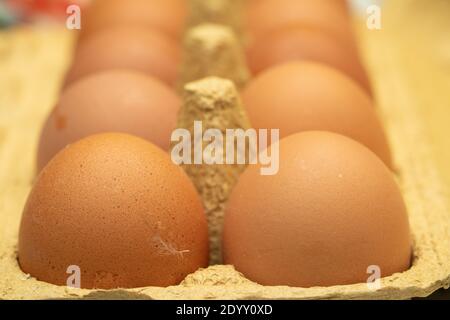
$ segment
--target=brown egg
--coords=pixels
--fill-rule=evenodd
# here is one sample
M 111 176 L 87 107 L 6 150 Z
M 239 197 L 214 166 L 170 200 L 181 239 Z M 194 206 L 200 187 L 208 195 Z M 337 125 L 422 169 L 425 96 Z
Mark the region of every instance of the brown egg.
M 180 60 L 180 48 L 177 42 L 161 33 L 153 30 L 138 27 L 122 26 L 110 28 L 97 33 L 79 45 L 75 55 L 73 64 L 66 78 L 66 85 L 82 77 L 99 71 L 116 68 L 128 68 L 140 71 L 157 77 L 168 84 L 173 85 L 177 77 Z
M 172 37 L 179 37 L 182 33 L 185 26 L 185 22 L 187 13 L 187 5 L 185 0 L 98 0 L 94 0 L 82 19 L 81 37 L 82 41 L 96 32 L 118 25 L 130 25 L 146 27 L 153 29 L 159 30 Z
M 410 266 L 411 246 L 408 218 L 402 196 L 389 169 L 366 147 L 344 136 L 326 132 L 303 132 L 279 141 L 280 159 L 280 169 L 277 175 L 261 176 L 259 165 L 250 166 L 244 173 L 233 191 L 226 210 L 224 225 L 223 250 L 225 263 L 233 265 L 249 279 L 263 285 L 284 285 L 302 287 L 341 285 L 366 282 L 376 269 L 383 277 L 407 270 Z
M 294 25 L 302 25 L 323 31 L 334 37 L 343 44 L 354 50 L 356 47 L 351 23 L 340 1 L 320 0 L 251 0 L 246 7 L 246 27 L 251 36 L 258 38 L 264 38 L 267 32 L 281 28 Z
M 181 102 L 174 91 L 158 80 L 144 74 L 127 70 L 109 70 L 88 76 L 68 87 L 62 94 L 57 105 L 47 120 L 41 134 L 38 151 L 38 169 L 41 170 L 53 156 L 67 145 L 92 134 L 106 132 L 123 132 L 139 136 L 148 140 L 167 151 L 170 145 L 170 138 L 173 130 L 176 126 L 177 115 Z
M 299 26 L 290 26 L 270 32 L 263 38 L 261 38 L 252 44 L 247 52 L 247 60 L 253 74 L 257 74 L 262 71 L 272 66 L 285 62 L 296 60 L 308 60 L 320 62 L 331 66 L 338 69 L 351 77 L 356 81 L 371 95 L 371 86 L 367 75 L 358 57 L 353 50 L 349 50 L 334 38 L 317 29 Z
M 98 288 L 102 289 L 176 285 L 189 274 L 208 264 L 208 242 L 207 223 L 200 199 L 192 183 L 182 169 L 172 163 L 169 156 L 161 150 L 145 140 L 125 134 L 108 133 L 88 137 L 66 148 L 53 159 L 40 174 L 30 194 L 23 213 L 19 237 L 19 262 L 23 271 L 40 280 L 58 285 L 66 285 L 69 276 L 66 272 L 70 266 L 79 267 L 82 288 Z
M 268 69 L 250 82 L 242 94 L 243 102 L 253 126 L 258 129 L 280 129 L 280 136 L 285 137 L 301 131 L 318 130 L 330 131 L 346 135 L 364 144 L 374 151 L 388 166 L 392 166 L 391 161 L 391 154 L 383 128 L 370 98 L 358 84 L 344 74 L 328 66 L 312 62 L 290 62 Z
M 348 3 L 352 0 L 335 0 L 337 7 L 341 10 L 346 14 L 349 15 L 350 13 L 350 3 Z

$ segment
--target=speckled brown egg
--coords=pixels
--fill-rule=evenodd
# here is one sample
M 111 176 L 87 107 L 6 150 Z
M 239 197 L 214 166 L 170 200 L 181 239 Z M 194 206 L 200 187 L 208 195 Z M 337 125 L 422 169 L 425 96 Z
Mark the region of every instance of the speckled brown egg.
M 132 25 L 146 27 L 159 30 L 172 37 L 179 37 L 184 30 L 187 11 L 187 7 L 186 0 L 98 0 L 94 0 L 82 17 L 81 39 L 83 40 L 96 32 L 118 25 Z
M 300 287 L 326 286 L 365 283 L 372 275 L 375 269 L 383 277 L 408 270 L 411 260 L 411 242 L 407 212 L 399 189 L 390 170 L 367 148 L 351 139 L 337 134 L 325 132 L 304 132 L 287 137 L 279 142 L 280 157 L 278 174 L 262 177 L 259 164 L 251 166 L 243 173 L 231 195 L 225 214 L 223 243 L 224 263 L 233 265 L 249 279 L 263 285 L 284 285 Z
M 63 92 L 56 106 L 45 123 L 41 134 L 38 151 L 37 167 L 40 171 L 53 156 L 67 145 L 92 134 L 104 132 L 123 132 L 139 136 L 148 140 L 166 151 L 169 149 L 171 134 L 176 125 L 176 120 L 181 101 L 173 90 L 157 79 L 140 73 L 123 69 L 109 70 L 90 75 L 74 83 Z
M 366 72 L 363 67 L 358 56 L 353 50 L 349 50 L 334 38 L 323 32 L 317 29 L 297 25 L 278 29 L 269 33 L 263 38 L 257 40 L 248 47 L 247 54 L 247 60 L 250 68 L 253 74 L 257 74 L 266 69 L 272 66 L 295 60 L 308 60 L 315 61 L 329 65 L 347 74 L 357 82 L 372 96 L 371 85 Z
M 69 275 L 67 271 L 70 266 L 79 267 L 81 288 L 98 288 L 102 289 L 176 285 L 189 274 L 208 264 L 208 236 L 206 219 L 200 199 L 192 183 L 181 168 L 173 164 L 166 153 L 145 140 L 126 134 L 108 133 L 88 137 L 73 144 L 63 150 L 46 166 L 37 179 L 24 208 L 19 236 L 19 262 L 23 271 L 39 280 L 58 285 L 66 285 Z
M 180 46 L 176 41 L 168 37 L 162 33 L 151 29 L 133 26 L 116 26 L 101 31 L 93 35 L 80 44 L 77 49 L 74 58 L 73 63 L 66 77 L 66 85 L 84 76 L 97 72 L 109 69 L 120 68 L 127 68 L 143 72 L 156 77 L 168 84 L 173 85 L 177 77 L 180 60 Z
M 251 81 L 242 93 L 243 102 L 253 126 L 258 129 L 280 129 L 280 136 L 285 137 L 298 132 L 313 130 L 331 131 L 348 136 L 366 145 L 378 155 L 388 166 L 392 166 L 391 154 L 382 125 L 378 117 L 372 101 L 365 91 L 351 78 L 335 69 L 318 63 L 306 61 L 294 61 L 273 67 L 262 73 Z

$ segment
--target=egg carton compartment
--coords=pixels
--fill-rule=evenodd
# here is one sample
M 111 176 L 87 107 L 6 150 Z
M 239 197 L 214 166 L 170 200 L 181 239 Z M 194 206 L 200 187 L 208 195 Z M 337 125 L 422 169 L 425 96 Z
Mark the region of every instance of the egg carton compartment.
M 391 145 L 398 179 L 408 210 L 414 243 L 413 264 L 408 271 L 383 278 L 379 289 L 369 289 L 366 283 L 342 286 L 303 288 L 262 286 L 248 280 L 231 266 L 214 265 L 191 274 L 179 285 L 166 288 L 153 287 L 111 290 L 87 290 L 57 286 L 39 281 L 21 271 L 17 261 L 17 248 L 18 230 L 24 204 L 34 178 L 34 163 L 38 135 L 43 121 L 55 99 L 73 47 L 73 35 L 68 31 L 57 29 L 34 30 L 18 29 L 0 35 L 0 55 L 5 66 L 14 66 L 0 76 L 0 87 L 8 89 L 0 108 L 0 174 L 2 183 L 0 187 L 0 298 L 5 299 L 405 299 L 428 296 L 436 290 L 450 287 L 450 222 L 445 190 L 434 161 L 414 99 L 409 94 L 406 81 L 396 73 L 396 58 L 388 52 L 381 56 L 376 49 L 382 42 L 365 34 L 365 29 L 361 29 L 364 41 L 364 49 L 370 69 L 376 81 L 378 104 Z M 232 6 L 218 0 L 202 6 L 202 1 L 192 1 L 202 13 L 192 18 L 191 29 L 187 31 L 184 44 L 186 50 L 185 63 L 177 89 L 183 93 L 185 102 L 178 121 L 179 126 L 188 128 L 192 120 L 203 120 L 209 127 L 226 128 L 246 128 L 250 126 L 241 105 L 238 90 L 250 78 L 238 45 L 242 37 L 233 35 L 240 27 L 233 14 L 239 6 L 240 0 L 231 0 Z M 211 227 L 211 263 L 220 262 L 220 227 L 225 202 L 243 167 L 239 166 L 201 167 L 185 167 L 202 197 Z M 11 105 L 17 106 L 11 114 Z

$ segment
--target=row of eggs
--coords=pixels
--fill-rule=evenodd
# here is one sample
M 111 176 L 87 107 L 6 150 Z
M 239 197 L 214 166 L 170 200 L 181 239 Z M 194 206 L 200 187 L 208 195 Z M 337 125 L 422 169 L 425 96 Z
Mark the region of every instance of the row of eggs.
M 172 163 L 168 154 L 170 139 L 182 101 L 172 88 L 177 78 L 181 50 L 179 44 L 187 14 L 187 4 L 182 0 L 131 0 L 96 0 L 89 8 L 77 46 L 73 64 L 67 75 L 63 91 L 42 132 L 38 154 L 38 177 L 25 206 L 19 237 L 19 262 L 23 270 L 40 280 L 61 285 L 66 283 L 68 265 L 78 265 L 82 271 L 82 288 L 108 288 L 176 285 L 187 275 L 208 264 L 208 235 L 206 218 L 197 191 L 183 170 Z M 258 165 L 249 167 L 240 178 L 229 200 L 225 217 L 223 241 L 224 262 L 232 264 L 249 279 L 265 285 L 285 285 L 305 287 L 347 284 L 365 281 L 368 266 L 378 265 L 383 276 L 406 270 L 410 265 L 411 245 L 406 208 L 391 171 L 393 166 L 387 141 L 372 98 L 369 81 L 357 56 L 356 47 L 344 1 L 274 0 L 248 0 L 246 7 L 246 27 L 251 40 L 247 49 L 248 63 L 255 77 L 240 94 L 254 128 L 279 128 L 283 139 L 279 142 L 281 171 L 275 176 L 260 176 Z

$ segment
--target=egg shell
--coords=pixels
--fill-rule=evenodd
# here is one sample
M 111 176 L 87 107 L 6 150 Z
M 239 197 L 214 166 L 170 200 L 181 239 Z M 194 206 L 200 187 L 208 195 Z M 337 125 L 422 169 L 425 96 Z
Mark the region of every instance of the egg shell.
M 345 73 L 355 80 L 366 90 L 369 95 L 372 95 L 371 85 L 366 72 L 360 61 L 359 57 L 353 50 L 349 50 L 334 38 L 323 32 L 317 29 L 297 25 L 278 29 L 269 33 L 263 38 L 261 38 L 251 44 L 247 51 L 247 60 L 250 68 L 253 74 L 257 74 L 266 69 L 272 66 L 295 60 L 311 60 L 329 65 Z
M 187 8 L 186 0 L 98 0 L 94 0 L 93 2 L 82 15 L 82 24 L 80 40 L 83 41 L 96 32 L 112 27 L 125 25 L 130 26 L 140 26 L 158 30 L 172 37 L 177 38 L 181 35 L 186 24 Z
M 148 140 L 167 151 L 170 145 L 170 139 L 172 132 L 176 125 L 178 111 L 182 102 L 174 91 L 159 80 L 141 73 L 122 69 L 124 70 L 108 70 L 85 77 L 74 83 L 63 92 L 56 106 L 46 121 L 41 134 L 38 150 L 37 164 L 38 170 L 42 169 L 54 155 L 67 145 L 92 134 L 106 132 L 121 132 L 136 135 Z
M 329 0 L 250 0 L 246 7 L 245 27 L 251 36 L 257 38 L 264 38 L 268 32 L 292 25 L 301 25 L 314 28 L 325 32 L 339 40 L 345 46 L 353 50 L 357 49 L 352 28 L 351 21 L 347 13 L 343 8 L 341 1 Z
M 88 137 L 66 148 L 53 159 L 40 174 L 28 198 L 23 214 L 19 235 L 19 262 L 23 271 L 39 280 L 58 285 L 65 285 L 70 274 L 65 273 L 69 266 L 79 266 L 81 273 L 81 287 L 103 289 L 177 285 L 189 274 L 208 264 L 208 243 L 207 224 L 201 201 L 192 183 L 182 169 L 172 163 L 168 155 L 158 148 L 145 140 L 125 134 L 107 133 Z
M 180 60 L 180 47 L 176 41 L 155 30 L 140 27 L 130 26 L 116 26 L 98 32 L 79 45 L 76 51 L 72 65 L 68 73 L 65 81 L 66 85 L 84 76 L 100 71 L 117 68 L 128 68 L 143 72 L 157 77 L 168 84 L 173 85 L 177 77 Z
M 232 193 L 225 214 L 223 248 L 225 263 L 233 265 L 249 279 L 263 285 L 286 285 L 296 287 L 331 286 L 366 282 L 376 269 L 382 277 L 407 270 L 411 261 L 411 242 L 407 212 L 399 189 L 391 172 L 369 149 L 349 138 L 328 132 L 304 132 L 287 137 L 279 142 L 280 154 L 280 169 L 277 175 L 265 176 L 260 175 L 260 165 L 252 165 L 242 175 Z
M 381 123 L 371 100 L 364 90 L 348 76 L 326 65 L 307 61 L 295 61 L 279 65 L 268 69 L 252 80 L 242 92 L 242 98 L 252 126 L 258 129 L 280 129 L 280 136 L 285 137 L 298 132 L 313 130 L 331 131 L 348 136 L 366 145 L 378 155 L 388 166 L 392 167 L 391 152 Z

